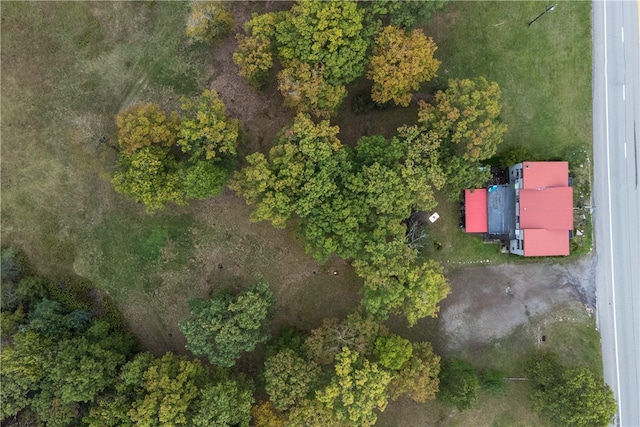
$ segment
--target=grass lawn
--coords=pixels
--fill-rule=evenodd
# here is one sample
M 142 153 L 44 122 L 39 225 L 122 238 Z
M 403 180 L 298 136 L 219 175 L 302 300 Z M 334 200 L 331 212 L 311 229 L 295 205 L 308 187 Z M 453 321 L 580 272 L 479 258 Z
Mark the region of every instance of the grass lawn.
M 233 113 L 243 109 L 253 114 L 259 102 L 249 97 L 256 92 L 242 81 L 230 59 L 235 41 L 233 33 L 215 47 L 189 47 L 184 32 L 188 2 L 2 2 L 2 243 L 22 248 L 41 274 L 63 281 L 80 274 L 111 294 L 144 348 L 160 355 L 168 350 L 184 353 L 184 342 L 176 323 L 188 316 L 187 300 L 226 287 L 238 289 L 251 285 L 258 275 L 265 277 L 278 297 L 279 314 L 273 325 L 275 331 L 284 323 L 306 329 L 317 326 L 325 316 L 342 316 L 359 301 L 361 282 L 343 260 L 332 259 L 320 267 L 306 252 L 291 230 L 276 230 L 269 224 L 249 223 L 250 208 L 230 191 L 217 198 L 180 207 L 172 206 L 153 216 L 146 215 L 143 207 L 114 192 L 108 180 L 117 156 L 114 114 L 139 100 L 157 102 L 167 108 L 176 108 L 181 95 L 193 95 L 213 83 Z M 264 128 L 275 133 L 289 117 L 273 118 L 271 112 L 258 120 L 242 118 L 249 136 L 241 151 L 252 153 L 257 137 L 271 141 Z M 267 4 L 238 4 L 233 11 L 239 17 L 236 32 L 253 9 L 264 8 Z
M 457 2 L 451 2 L 423 27 L 426 34 L 432 37 L 438 46 L 436 55 L 442 62 L 437 79 L 426 89 L 444 88 L 448 78 L 472 78 L 479 75 L 499 83 L 502 91 L 502 119 L 508 126 L 503 145 L 499 149 L 498 154 L 518 145 L 524 146 L 533 154 L 534 160 L 569 160 L 570 173 L 574 178 L 574 204 L 580 207 L 590 204 L 592 133 L 591 90 L 591 2 L 563 2 L 530 26 L 526 24 L 544 10 L 545 4 L 535 1 L 501 2 Z M 426 255 L 437 259 L 478 261 L 483 260 L 502 261 L 506 258 L 495 253 L 497 246 L 482 245 L 477 238 L 466 236 L 458 230 L 458 204 L 441 200 L 437 210 L 442 218 L 433 226 L 433 239 L 443 245 L 440 253 L 429 249 Z M 577 239 L 572 249 L 582 255 L 591 248 L 591 238 L 589 229 L 586 237 Z M 586 222 L 578 215 L 575 226 L 587 228 Z M 586 209 L 578 214 L 587 214 Z

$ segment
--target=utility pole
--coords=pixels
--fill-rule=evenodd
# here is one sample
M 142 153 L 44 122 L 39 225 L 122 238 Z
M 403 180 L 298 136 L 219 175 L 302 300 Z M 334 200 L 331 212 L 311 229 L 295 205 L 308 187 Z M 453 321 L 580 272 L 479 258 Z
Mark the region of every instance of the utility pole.
M 551 6 L 545 8 L 545 10 L 528 23 L 528 26 L 530 26 L 537 20 L 546 13 L 550 11 L 553 11 L 557 5 L 558 4 L 555 4 Z

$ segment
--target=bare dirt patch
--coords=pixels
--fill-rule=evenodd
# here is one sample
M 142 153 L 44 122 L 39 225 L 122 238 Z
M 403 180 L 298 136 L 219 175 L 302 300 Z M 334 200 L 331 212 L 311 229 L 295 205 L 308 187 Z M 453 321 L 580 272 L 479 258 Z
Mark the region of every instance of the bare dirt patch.
M 449 276 L 452 290 L 451 295 L 441 304 L 441 328 L 446 335 L 447 349 L 454 350 L 466 346 L 484 343 L 507 336 L 517 327 L 528 323 L 530 318 L 548 313 L 555 307 L 563 303 L 576 301 L 591 308 L 595 308 L 595 257 L 593 253 L 572 263 L 556 263 L 552 261 L 535 264 L 507 264 L 491 266 L 476 266 L 460 269 Z

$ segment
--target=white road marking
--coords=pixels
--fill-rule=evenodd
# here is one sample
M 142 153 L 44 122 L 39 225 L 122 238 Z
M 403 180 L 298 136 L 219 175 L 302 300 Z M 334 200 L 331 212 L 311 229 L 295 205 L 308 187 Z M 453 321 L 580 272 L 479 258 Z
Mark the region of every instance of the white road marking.
M 624 43 L 624 27 L 621 27 L 621 35 L 622 43 Z
M 605 117 L 606 139 L 607 167 L 608 200 L 609 222 L 610 253 L 611 259 L 612 306 L 614 330 L 614 338 L 616 365 L 617 384 L 618 408 L 618 421 L 619 425 L 624 425 L 621 416 L 622 410 L 621 403 L 620 380 L 618 349 L 618 341 L 616 313 L 615 282 L 614 270 L 613 237 L 612 222 L 611 181 L 610 170 L 611 172 L 610 153 L 609 120 L 607 73 L 607 48 L 606 37 L 607 33 L 606 18 L 606 6 L 607 0 L 603 0 L 603 8 L 604 38 L 605 36 L 604 51 L 605 61 L 604 65 L 605 87 Z
M 624 146 L 624 156 L 626 160 L 627 157 L 627 145 L 625 141 Z
M 626 100 L 626 89 L 624 84 L 623 83 L 622 89 L 623 101 Z

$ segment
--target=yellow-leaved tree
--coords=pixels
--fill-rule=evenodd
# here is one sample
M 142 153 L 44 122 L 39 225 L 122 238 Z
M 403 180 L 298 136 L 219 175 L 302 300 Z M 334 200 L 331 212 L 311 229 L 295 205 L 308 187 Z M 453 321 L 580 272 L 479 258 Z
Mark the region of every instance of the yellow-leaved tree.
M 422 31 L 417 29 L 408 33 L 403 29 L 387 25 L 376 38 L 367 76 L 373 82 L 372 99 L 380 105 L 392 100 L 397 105 L 408 106 L 412 98 L 412 91 L 418 90 L 421 83 L 428 81 L 434 78 L 441 62 L 433 57 L 437 47 L 435 43 L 430 37 L 426 37 Z

